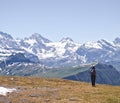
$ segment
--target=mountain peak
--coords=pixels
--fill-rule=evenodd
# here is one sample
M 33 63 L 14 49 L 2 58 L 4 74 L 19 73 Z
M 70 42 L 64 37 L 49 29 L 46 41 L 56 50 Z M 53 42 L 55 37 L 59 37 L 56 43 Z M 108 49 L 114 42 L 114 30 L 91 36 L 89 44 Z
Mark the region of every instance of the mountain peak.
M 66 42 L 73 42 L 73 40 L 71 38 L 67 37 L 65 38 L 63 38 L 59 41 L 63 43 Z
M 34 35 L 33 33 L 31 37 L 42 38 L 44 37 L 40 36 L 42 35 L 38 33 L 34 33 Z
M 112 41 L 116 44 L 120 44 L 120 38 L 118 37 L 114 39 L 116 40 Z
M 29 38 L 31 39 L 34 39 L 40 42 L 41 40 L 41 42 L 44 41 L 42 42 L 47 43 L 51 42 L 51 41 L 47 39 L 38 33 L 36 33 L 32 34 L 33 35 Z
M 0 37 L 1 39 L 5 38 L 9 39 L 13 39 L 11 35 L 0 31 Z

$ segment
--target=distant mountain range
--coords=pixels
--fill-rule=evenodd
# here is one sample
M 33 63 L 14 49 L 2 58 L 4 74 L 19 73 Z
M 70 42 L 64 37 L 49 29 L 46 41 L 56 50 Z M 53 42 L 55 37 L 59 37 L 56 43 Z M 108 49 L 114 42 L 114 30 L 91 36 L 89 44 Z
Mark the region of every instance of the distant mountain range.
M 120 38 L 117 37 L 113 42 L 110 42 L 103 39 L 95 42 L 87 42 L 83 44 L 78 43 L 73 41 L 70 37 L 64 38 L 57 42 L 53 42 L 44 37 L 43 38 L 40 34 L 36 33 L 27 38 L 21 39 L 14 39 L 11 35 L 6 33 L 0 32 L 0 75 L 12 75 L 29 76 L 33 76 L 52 77 L 56 77 L 73 79 L 74 81 L 74 75 L 78 75 L 79 80 L 88 81 L 84 75 L 82 80 L 82 74 L 81 73 L 87 72 L 88 68 L 90 68 L 90 65 L 89 65 L 87 69 L 80 69 L 80 72 L 79 69 L 82 65 L 89 64 L 94 63 L 92 62 L 99 63 L 97 64 L 102 63 L 98 70 L 99 74 L 99 79 L 98 83 L 103 83 L 108 84 L 119 85 L 120 79 L 120 70 L 119 66 L 120 60 Z M 104 73 L 102 78 L 100 75 L 101 71 L 104 66 L 111 69 L 104 69 Z M 112 72 L 111 76 L 115 75 L 115 78 L 112 79 L 107 72 Z M 77 72 L 74 72 L 75 68 L 78 68 Z M 104 76 L 104 82 L 101 80 Z M 119 80 L 115 83 L 114 80 Z M 111 65 L 114 66 L 110 68 Z M 114 70 L 116 69 L 117 71 Z M 61 76 L 58 75 L 63 75 Z
M 78 43 L 74 42 L 71 38 L 68 37 L 61 40 L 57 42 L 53 42 L 41 36 L 40 34 L 36 33 L 31 36 L 27 38 L 21 39 L 14 39 L 11 35 L 6 33 L 0 32 L 0 59 L 1 61 L 6 59 L 9 56 L 13 54 L 19 53 L 23 53 L 26 58 L 27 58 L 31 61 L 38 62 L 40 62 L 46 65 L 54 67 L 70 65 L 77 65 L 82 63 L 101 62 L 105 63 L 103 62 L 119 61 L 120 59 L 120 38 L 117 37 L 113 42 L 109 42 L 103 39 L 95 42 L 87 42 L 83 44 Z

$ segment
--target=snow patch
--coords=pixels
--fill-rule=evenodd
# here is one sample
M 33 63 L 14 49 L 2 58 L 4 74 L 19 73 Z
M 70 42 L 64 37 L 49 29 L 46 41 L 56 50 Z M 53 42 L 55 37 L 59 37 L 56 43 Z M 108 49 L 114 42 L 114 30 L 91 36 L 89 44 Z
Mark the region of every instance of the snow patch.
M 37 44 L 36 40 L 32 39 L 29 39 L 25 41 L 26 43 L 31 44 L 32 47 L 36 42 Z
M 102 47 L 100 43 L 94 42 L 87 42 L 86 44 L 85 42 L 85 47 L 90 48 L 102 49 Z
M 0 95 L 6 96 L 8 92 L 9 93 L 16 91 L 16 89 L 15 88 L 9 89 L 11 88 L 0 87 Z

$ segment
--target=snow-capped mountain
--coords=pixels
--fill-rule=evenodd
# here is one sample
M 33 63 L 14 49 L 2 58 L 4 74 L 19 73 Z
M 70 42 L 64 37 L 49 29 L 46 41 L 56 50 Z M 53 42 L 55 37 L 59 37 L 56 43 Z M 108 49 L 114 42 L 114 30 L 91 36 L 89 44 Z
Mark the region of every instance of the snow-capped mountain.
M 58 66 L 73 65 L 77 65 L 82 63 L 99 62 L 105 62 L 117 60 L 120 60 L 120 38 L 117 38 L 112 42 L 107 41 L 103 39 L 95 42 L 87 42 L 83 44 L 77 43 L 70 38 L 69 37 L 65 38 L 63 38 L 59 41 L 57 42 L 53 42 L 49 40 L 37 33 L 34 34 L 29 37 L 22 39 L 13 39 L 11 35 L 6 33 L 0 32 L 0 59 L 1 61 L 8 57 L 9 56 L 16 53 L 23 53 L 27 59 L 28 58 L 30 61 L 39 62 L 40 62 L 46 65 L 51 66 Z
M 77 50 L 77 54 L 81 56 L 85 56 L 86 58 L 85 62 L 92 62 L 93 61 L 104 62 L 113 60 L 113 56 L 114 58 L 117 54 L 118 50 L 117 48 L 119 48 L 114 44 L 110 42 L 108 42 L 104 40 L 100 40 L 96 42 L 88 42 L 84 44 Z M 115 59 L 117 59 L 116 57 Z
M 21 49 L 14 39 L 13 40 L 12 36 L 6 33 L 0 32 L 0 60 L 2 60 L 6 58 L 6 57 L 11 55 L 13 53 L 23 52 L 23 50 L 21 50 Z
M 115 85 L 119 85 L 120 83 L 120 71 L 119 67 L 120 59 L 120 38 L 116 38 L 113 42 L 109 42 L 109 41 L 103 39 L 98 41 L 88 42 L 87 42 L 83 44 L 77 43 L 70 38 L 69 37 L 65 38 L 63 38 L 59 41 L 57 42 L 53 42 L 49 40 L 37 33 L 34 34 L 29 37 L 21 39 L 14 39 L 11 35 L 6 33 L 0 32 L 0 75 L 15 76 L 13 75 L 22 76 L 33 76 L 52 77 L 56 77 L 63 76 L 60 78 L 66 78 L 70 79 L 75 80 L 78 78 L 80 78 L 80 80 L 87 81 L 88 75 L 89 71 L 87 72 L 93 63 L 94 61 L 94 65 L 98 64 L 100 64 L 95 62 L 98 62 L 107 63 L 108 65 L 101 64 L 97 66 L 96 66 L 98 71 L 97 72 L 98 83 L 102 83 Z M 89 63 L 89 66 L 85 64 Z M 116 68 L 117 70 L 114 69 Z M 112 74 L 112 79 L 111 77 Z M 77 74 L 77 78 L 76 77 Z
M 43 37 L 39 34 L 36 34 L 36 33 L 31 36 L 31 37 L 23 39 L 24 40 L 17 40 L 17 44 L 22 48 L 20 49 L 23 49 L 28 52 L 35 55 L 39 58 L 40 61 L 46 61 L 47 64 L 51 64 L 51 63 L 48 62 L 51 62 L 51 60 L 55 62 L 55 61 L 59 61 L 67 58 L 67 59 L 74 55 L 76 51 L 80 46 L 80 44 L 76 43 L 70 38 L 64 38 L 58 42 L 53 42 Z M 53 64 L 54 64 L 53 62 L 52 65 Z

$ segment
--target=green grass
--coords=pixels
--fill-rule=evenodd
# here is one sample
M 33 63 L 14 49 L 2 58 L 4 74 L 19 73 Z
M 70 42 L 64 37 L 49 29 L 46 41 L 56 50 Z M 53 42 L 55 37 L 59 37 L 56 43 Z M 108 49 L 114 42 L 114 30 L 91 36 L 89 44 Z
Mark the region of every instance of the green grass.
M 85 71 L 89 69 L 89 67 L 77 67 L 75 68 L 71 67 L 73 68 L 67 67 L 69 68 L 65 67 L 67 68 L 62 68 L 49 70 L 44 73 L 40 73 L 39 75 L 40 77 L 49 78 L 63 78 L 68 76 L 75 75 L 78 73 Z

